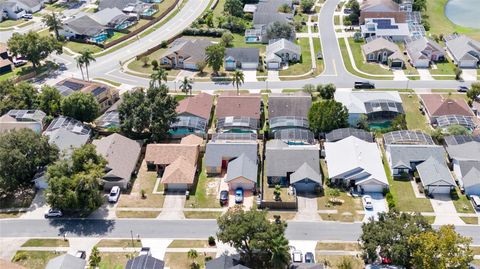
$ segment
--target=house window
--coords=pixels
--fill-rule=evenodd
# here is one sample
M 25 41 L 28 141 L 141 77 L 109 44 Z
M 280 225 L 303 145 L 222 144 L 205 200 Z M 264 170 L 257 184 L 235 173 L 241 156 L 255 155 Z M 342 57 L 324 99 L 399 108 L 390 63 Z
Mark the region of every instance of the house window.
M 371 54 L 368 54 L 368 60 L 372 61 L 375 60 L 375 56 L 372 52 Z
M 169 64 L 169 62 L 167 58 L 162 58 L 162 63 L 165 64 Z

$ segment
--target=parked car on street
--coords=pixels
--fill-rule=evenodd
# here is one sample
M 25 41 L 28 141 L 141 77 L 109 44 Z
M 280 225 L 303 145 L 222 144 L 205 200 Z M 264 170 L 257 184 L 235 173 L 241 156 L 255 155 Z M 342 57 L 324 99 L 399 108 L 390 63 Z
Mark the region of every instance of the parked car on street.
M 458 92 L 465 92 L 465 93 L 469 90 L 468 87 L 464 86 L 459 86 L 457 89 Z
M 244 192 L 242 188 L 237 188 L 235 192 L 235 203 L 239 204 L 243 203 L 244 197 Z
M 311 252 L 307 252 L 305 255 L 305 263 L 315 263 L 315 261 L 314 254 Z
M 294 250 L 292 254 L 292 261 L 295 263 L 303 263 L 303 255 L 301 251 L 299 250 Z
M 111 203 L 116 203 L 118 201 L 120 194 L 121 191 L 119 186 L 113 186 L 111 190 L 108 197 L 108 201 Z
M 373 209 L 372 199 L 370 195 L 364 195 L 362 198 L 365 209 Z
M 229 198 L 229 192 L 226 190 L 222 190 L 220 193 L 220 199 L 219 197 L 220 202 L 220 206 L 221 205 L 223 206 L 228 204 Z
M 45 212 L 44 217 L 47 218 L 62 217 L 63 215 L 62 211 L 58 209 L 53 209 L 51 208 L 49 209 Z
M 357 89 L 374 89 L 375 87 L 374 83 L 367 81 L 356 81 L 358 82 L 354 82 L 354 88 Z

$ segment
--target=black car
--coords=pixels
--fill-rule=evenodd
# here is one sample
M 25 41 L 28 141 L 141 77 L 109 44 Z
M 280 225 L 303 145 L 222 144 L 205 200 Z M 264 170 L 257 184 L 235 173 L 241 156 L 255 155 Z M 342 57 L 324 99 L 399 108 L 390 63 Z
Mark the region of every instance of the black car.
M 224 190 L 220 192 L 220 203 L 223 207 L 223 205 L 227 205 L 228 204 L 229 196 L 229 192 L 225 190 Z
M 457 90 L 459 92 L 467 92 L 469 90 L 468 87 L 464 86 L 459 86 Z
M 315 263 L 314 254 L 311 252 L 307 252 L 305 255 L 305 263 Z
M 357 89 L 374 89 L 375 87 L 374 83 L 367 81 L 362 81 L 360 82 L 355 82 L 354 84 L 354 88 Z

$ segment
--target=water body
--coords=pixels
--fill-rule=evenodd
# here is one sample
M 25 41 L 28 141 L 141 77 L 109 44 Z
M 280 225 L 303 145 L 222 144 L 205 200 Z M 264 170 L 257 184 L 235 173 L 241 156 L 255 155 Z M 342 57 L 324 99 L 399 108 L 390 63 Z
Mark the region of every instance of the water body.
M 445 7 L 445 13 L 448 18 L 454 23 L 461 26 L 473 28 L 480 29 L 480 0 L 449 0 Z

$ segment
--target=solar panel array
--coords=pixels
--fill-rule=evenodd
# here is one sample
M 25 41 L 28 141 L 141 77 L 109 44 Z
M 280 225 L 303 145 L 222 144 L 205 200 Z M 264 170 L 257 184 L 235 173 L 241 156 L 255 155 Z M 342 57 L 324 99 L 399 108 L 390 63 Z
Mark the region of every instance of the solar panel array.
M 368 113 L 383 111 L 395 112 L 404 114 L 404 110 L 402 104 L 402 103 L 389 100 L 373 100 L 364 103 L 367 114 Z
M 109 111 L 105 113 L 101 116 L 97 122 L 99 126 L 104 127 L 119 126 L 120 124 L 119 112 L 114 110 L 115 111 Z
M 77 91 L 85 87 L 85 85 L 80 83 L 75 82 L 67 80 L 62 83 L 62 86 L 64 86 L 74 91 Z
M 308 119 L 301 117 L 287 116 L 284 116 L 280 117 L 276 117 L 269 120 L 270 127 L 271 129 L 280 128 L 290 127 L 303 128 L 307 129 L 309 128 L 309 124 Z
M 254 118 L 246 117 L 224 117 L 226 118 L 222 118 L 218 119 L 217 125 L 217 129 L 239 128 L 256 130 L 257 128 L 258 130 L 258 120 Z
M 361 129 L 349 128 L 341 128 L 332 131 L 326 134 L 326 141 L 329 142 L 333 142 L 341 140 L 350 136 L 353 136 L 368 142 L 373 142 L 373 138 L 372 134 L 366 131 Z
M 65 129 L 74 133 L 81 134 L 88 134 L 91 132 L 90 128 L 85 125 L 81 122 L 72 118 L 68 117 L 61 116 L 56 118 L 55 118 L 48 127 L 46 131 L 46 132 L 50 132 L 58 129 L 61 128 Z
M 475 136 L 467 135 L 453 135 L 449 136 L 443 137 L 447 145 L 458 145 L 473 141 L 478 142 L 480 143 L 480 135 Z
M 274 133 L 274 138 L 282 140 L 288 143 L 289 142 L 302 142 L 310 144 L 315 144 L 315 140 L 314 135 L 311 131 L 303 129 L 291 128 L 287 129 L 280 130 Z
M 404 144 L 427 145 L 433 145 L 435 144 L 431 136 L 419 131 L 401 130 L 399 131 L 395 131 L 384 134 L 383 138 L 385 144 L 389 145 L 394 144 Z
M 207 121 L 204 119 L 199 117 L 183 116 L 178 116 L 177 118 L 177 122 L 173 123 L 170 128 L 191 128 L 199 130 L 206 130 L 207 125 Z
M 107 91 L 108 88 L 104 86 L 98 86 L 100 87 L 96 87 L 92 92 L 93 95 L 96 96 L 97 96 L 106 91 Z
M 453 125 L 460 125 L 465 127 L 469 129 L 473 129 L 475 128 L 475 124 L 472 119 L 473 118 L 459 115 L 445 115 L 437 118 L 437 123 L 438 127 L 443 128 Z
M 253 133 L 216 133 L 212 135 L 212 142 L 221 141 L 245 141 L 245 140 L 249 141 L 253 141 L 257 140 L 257 135 Z
M 392 25 L 392 21 L 389 19 L 373 19 L 372 21 L 377 24 L 377 29 L 398 29 L 398 25 Z

